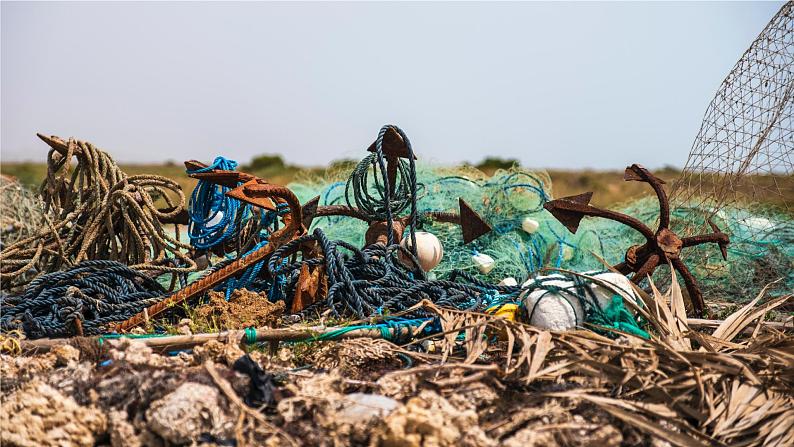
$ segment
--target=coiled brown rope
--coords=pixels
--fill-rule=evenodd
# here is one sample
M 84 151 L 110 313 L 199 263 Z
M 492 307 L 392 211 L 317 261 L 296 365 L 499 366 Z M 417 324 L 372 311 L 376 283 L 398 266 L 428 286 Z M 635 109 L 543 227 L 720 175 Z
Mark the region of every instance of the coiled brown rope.
M 38 275 L 53 272 L 86 260 L 100 259 L 118 261 L 135 269 L 159 273 L 183 273 L 195 270 L 196 265 L 186 253 L 191 247 L 179 241 L 179 229 L 177 224 L 173 236 L 165 230 L 163 222 L 174 221 L 184 210 L 185 198 L 180 186 L 172 180 L 161 176 L 151 175 L 127 176 L 117 165 L 110 155 L 89 143 L 72 139 L 66 142 L 59 138 L 38 135 L 53 148 L 49 152 L 47 177 L 41 188 L 41 195 L 51 222 L 33 235 L 6 247 L 0 253 L 0 280 L 4 289 L 22 286 Z M 165 204 L 165 209 L 155 206 L 158 201 Z

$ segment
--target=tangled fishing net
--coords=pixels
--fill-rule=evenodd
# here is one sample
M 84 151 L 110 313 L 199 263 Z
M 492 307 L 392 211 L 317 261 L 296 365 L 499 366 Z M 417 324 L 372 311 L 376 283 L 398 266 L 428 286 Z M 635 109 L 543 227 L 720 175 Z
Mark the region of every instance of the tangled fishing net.
M 42 137 L 52 148 L 48 154 L 46 179 L 40 191 L 45 214 L 51 217 L 51 224 L 43 225 L 33 234 L 4 247 L 0 255 L 0 277 L 3 289 L 21 286 L 38 275 L 57 271 L 85 260 L 114 260 L 142 271 L 179 273 L 195 270 L 195 263 L 186 253 L 190 246 L 179 241 L 179 231 L 177 226 L 175 237 L 166 231 L 162 222 L 176 218 L 184 209 L 184 196 L 177 182 L 161 176 L 151 175 L 127 176 L 116 164 L 110 155 L 89 143 L 72 139 L 66 142 L 56 138 Z
M 15 179 L 0 175 L 0 215 L 0 249 L 37 233 L 39 229 L 47 224 L 43 203 L 36 193 L 28 189 Z
M 538 274 L 545 268 L 562 268 L 581 272 L 604 269 L 602 259 L 611 265 L 621 262 L 628 247 L 643 242 L 642 236 L 631 228 L 610 220 L 593 218 L 585 219 L 576 234 L 571 233 L 543 208 L 543 204 L 554 196 L 548 175 L 519 168 L 497 171 L 491 178 L 472 168 L 433 168 L 420 163 L 417 172 L 419 211 L 450 211 L 456 209 L 459 196 L 471 205 L 495 230 L 467 246 L 463 244 L 459 226 L 427 220 L 419 222 L 418 227 L 437 236 L 443 245 L 444 254 L 440 264 L 431 273 L 431 277 L 446 278 L 458 269 L 486 282 L 497 283 L 510 276 L 521 282 Z M 695 248 L 697 255 L 688 257 L 687 261 L 705 293 L 740 300 L 776 279 L 783 278 L 794 288 L 794 224 L 784 213 L 759 213 L 757 209 L 735 205 L 724 208 L 713 218 L 721 229 L 732 235 L 728 261 L 723 261 L 716 247 L 703 246 Z M 321 206 L 345 202 L 345 172 L 329 173 L 324 179 L 308 179 L 289 185 L 303 202 L 319 194 Z M 311 228 L 322 228 L 328 238 L 341 240 L 358 247 L 363 246 L 367 224 L 359 220 L 341 216 L 316 217 Z M 619 206 L 618 210 L 651 225 L 658 219 L 658 203 L 649 197 Z M 471 257 L 476 253 L 484 253 L 495 260 L 494 269 L 487 273 L 481 272 Z M 699 213 L 702 224 L 707 217 L 696 210 L 680 207 L 671 212 L 674 225 Z

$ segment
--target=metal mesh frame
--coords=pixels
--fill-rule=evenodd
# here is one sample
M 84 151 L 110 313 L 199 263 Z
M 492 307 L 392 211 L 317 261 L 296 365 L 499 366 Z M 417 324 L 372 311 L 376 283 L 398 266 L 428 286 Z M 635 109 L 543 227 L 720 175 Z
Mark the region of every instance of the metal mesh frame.
M 787 2 L 772 19 L 739 60 L 722 83 L 717 93 L 709 105 L 681 176 L 672 187 L 673 204 L 707 209 L 713 214 L 723 207 L 738 203 L 749 204 L 758 202 L 773 203 L 789 213 L 793 211 L 790 197 L 794 194 L 794 85 L 794 2 Z

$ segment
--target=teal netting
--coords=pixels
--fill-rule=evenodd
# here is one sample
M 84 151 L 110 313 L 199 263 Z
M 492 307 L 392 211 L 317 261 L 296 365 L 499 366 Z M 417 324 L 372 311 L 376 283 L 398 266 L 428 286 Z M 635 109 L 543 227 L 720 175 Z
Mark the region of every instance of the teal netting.
M 642 236 L 630 228 L 609 220 L 594 218 L 584 219 L 577 233 L 573 235 L 542 208 L 543 203 L 552 198 L 552 186 L 548 175 L 519 168 L 497 171 L 491 178 L 472 168 L 441 168 L 418 165 L 418 210 L 457 211 L 459 197 L 465 199 L 495 230 L 466 246 L 462 244 L 460 228 L 455 225 L 428 221 L 420 222 L 421 229 L 435 234 L 443 244 L 444 256 L 441 263 L 431 272 L 441 279 L 458 268 L 486 281 L 497 282 L 507 277 L 514 277 L 520 282 L 545 267 L 557 267 L 579 271 L 598 270 L 604 267 L 598 256 L 611 264 L 622 262 L 627 247 L 643 242 Z M 794 225 L 790 216 L 770 211 L 751 210 L 734 207 L 721 210 L 717 215 L 716 224 L 732 237 L 728 261 L 723 261 L 716 245 L 702 245 L 687 254 L 687 261 L 707 297 L 743 301 L 749 299 L 770 281 L 783 278 L 777 290 L 794 290 Z M 345 182 L 349 173 L 337 172 L 320 179 L 306 179 L 289 185 L 303 202 L 320 195 L 320 205 L 345 204 Z M 359 220 L 345 217 L 322 217 L 314 219 L 311 229 L 321 227 L 331 239 L 340 239 L 362 247 L 367 224 Z M 617 207 L 618 210 L 637 217 L 653 228 L 658 217 L 658 205 L 655 199 L 648 197 Z M 495 266 L 488 274 L 480 272 L 471 258 L 476 251 L 494 258 Z M 700 210 L 680 208 L 672 212 L 673 225 L 679 219 L 691 221 L 693 212 L 707 215 Z M 522 221 L 526 218 L 536 221 L 539 228 L 530 234 L 522 229 Z M 670 273 L 660 268 L 656 279 L 662 285 Z

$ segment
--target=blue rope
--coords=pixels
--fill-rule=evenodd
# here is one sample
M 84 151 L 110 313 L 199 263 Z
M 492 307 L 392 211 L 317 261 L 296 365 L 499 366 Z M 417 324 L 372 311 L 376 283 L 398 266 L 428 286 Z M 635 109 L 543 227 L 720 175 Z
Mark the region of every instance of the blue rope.
M 74 336 L 79 319 L 84 335 L 100 335 L 107 324 L 126 320 L 146 308 L 162 300 L 167 292 L 156 280 L 121 263 L 105 260 L 92 260 L 82 262 L 65 270 L 42 275 L 30 282 L 20 296 L 0 296 L 0 331 L 23 330 L 29 338 Z
M 231 188 L 218 185 L 205 180 L 199 181 L 191 196 L 188 209 L 190 221 L 188 227 L 188 233 L 192 246 L 201 249 L 208 249 L 216 246 L 232 238 L 237 234 L 238 224 L 246 221 L 251 214 L 251 205 L 242 203 L 225 195 Z M 217 169 L 222 170 L 235 170 L 238 162 L 218 156 L 211 165 L 204 168 L 193 170 L 187 170 L 188 174 L 207 172 Z

